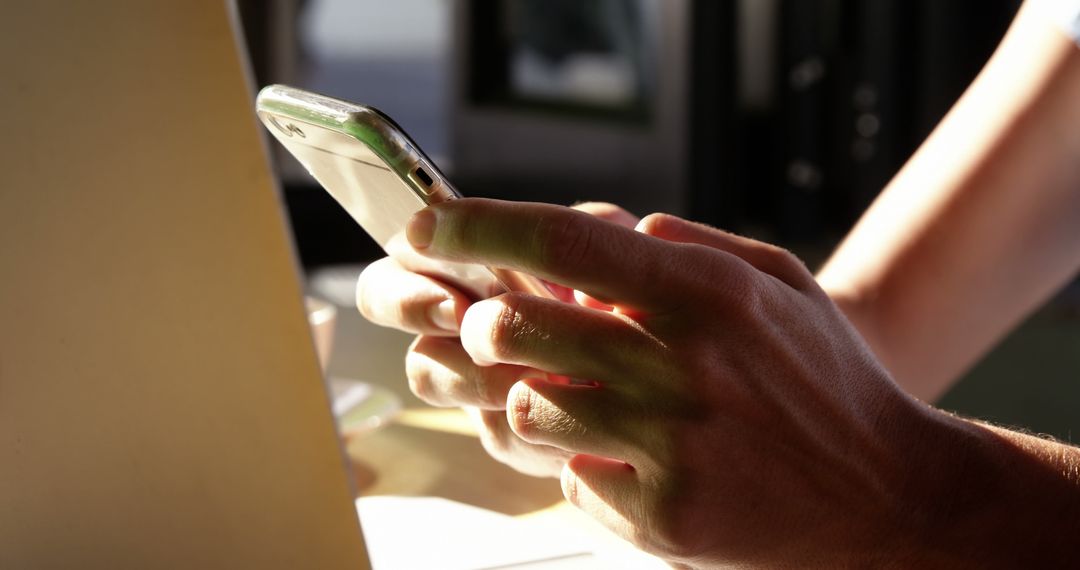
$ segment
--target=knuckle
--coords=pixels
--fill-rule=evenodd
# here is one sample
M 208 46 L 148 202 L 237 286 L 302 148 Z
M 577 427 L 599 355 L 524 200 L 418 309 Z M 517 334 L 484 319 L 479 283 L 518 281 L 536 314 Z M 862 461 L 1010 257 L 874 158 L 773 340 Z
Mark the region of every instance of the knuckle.
M 540 232 L 541 261 L 548 267 L 576 267 L 586 262 L 590 257 L 595 246 L 595 229 L 589 219 L 580 215 L 567 215 L 544 224 Z
M 715 304 L 718 298 L 737 300 L 740 293 L 747 284 L 748 274 L 736 265 L 723 258 L 723 254 L 710 247 L 693 243 L 680 244 L 666 245 L 669 254 L 666 258 L 642 259 L 639 263 L 643 275 L 647 275 L 650 282 L 656 283 L 657 287 L 679 292 L 679 296 L 683 301 L 682 305 L 699 313 L 702 306 L 692 301 L 706 301 L 706 307 Z M 727 294 L 718 296 L 722 292 Z
M 520 308 L 523 301 L 520 295 L 511 293 L 500 296 L 499 301 L 501 305 L 491 329 L 491 349 L 494 357 L 501 361 L 509 359 L 515 356 L 524 339 L 529 335 L 530 328 Z
M 512 391 L 507 406 L 507 420 L 513 432 L 523 439 L 528 441 L 534 426 L 534 393 L 531 389 L 523 388 L 517 388 Z
M 433 375 L 427 358 L 410 349 L 405 358 L 406 376 L 410 390 L 416 397 L 431 405 L 440 406 L 445 405 L 434 388 Z
M 666 229 L 670 227 L 672 223 L 676 218 L 668 213 L 652 213 L 644 217 L 639 223 L 637 230 L 648 235 L 660 235 L 664 234 Z

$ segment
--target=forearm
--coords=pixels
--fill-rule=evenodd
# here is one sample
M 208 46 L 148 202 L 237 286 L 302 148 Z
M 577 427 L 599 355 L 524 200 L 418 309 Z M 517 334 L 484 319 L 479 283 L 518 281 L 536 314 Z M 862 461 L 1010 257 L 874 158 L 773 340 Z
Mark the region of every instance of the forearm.
M 1040 438 L 941 414 L 936 422 L 941 429 L 921 468 L 912 471 L 917 491 L 913 521 L 922 521 L 921 526 L 911 534 L 912 540 L 896 552 L 894 558 L 923 566 L 1036 568 L 1075 566 L 1080 560 L 1080 449 Z
M 831 294 L 901 385 L 921 399 L 932 400 L 1015 324 L 1066 282 L 1080 264 L 1080 113 L 1080 50 L 1039 15 L 1025 7 L 993 60 L 941 125 L 877 200 L 819 275 L 819 282 Z

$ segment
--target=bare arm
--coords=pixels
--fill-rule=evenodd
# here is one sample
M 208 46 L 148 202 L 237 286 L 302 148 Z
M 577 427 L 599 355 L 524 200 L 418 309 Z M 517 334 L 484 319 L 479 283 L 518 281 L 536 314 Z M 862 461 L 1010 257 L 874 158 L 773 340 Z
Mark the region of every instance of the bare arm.
M 819 282 L 853 322 L 899 384 L 916 396 L 931 402 L 1008 331 L 1070 279 L 1080 267 L 1080 49 L 1028 1 L 987 67 L 944 121 L 866 213 L 819 275 Z

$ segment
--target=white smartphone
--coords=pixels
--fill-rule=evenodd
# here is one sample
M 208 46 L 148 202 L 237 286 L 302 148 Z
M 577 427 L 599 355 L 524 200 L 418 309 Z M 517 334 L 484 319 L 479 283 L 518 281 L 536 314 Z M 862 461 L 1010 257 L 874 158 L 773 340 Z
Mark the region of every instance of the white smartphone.
M 405 226 L 413 214 L 428 205 L 461 198 L 458 192 L 412 140 L 388 117 L 374 108 L 339 100 L 287 86 L 273 85 L 261 89 L 256 101 L 257 114 L 271 133 L 389 255 L 396 256 L 409 247 L 404 235 Z M 445 262 L 440 265 L 441 276 L 479 297 L 487 295 L 493 277 L 508 290 L 521 291 L 548 298 L 556 298 L 542 281 L 527 274 L 477 265 Z

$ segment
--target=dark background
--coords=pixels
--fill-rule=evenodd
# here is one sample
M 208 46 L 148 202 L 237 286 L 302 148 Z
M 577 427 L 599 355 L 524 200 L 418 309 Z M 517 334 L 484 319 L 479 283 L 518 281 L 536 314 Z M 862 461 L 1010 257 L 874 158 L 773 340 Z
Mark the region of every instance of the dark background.
M 597 198 L 629 205 L 640 215 L 663 209 L 789 247 L 816 267 L 967 87 L 992 53 L 1020 4 L 1017 0 L 950 1 L 930 0 L 641 0 L 659 17 L 626 20 L 646 32 L 625 51 L 643 59 L 641 87 L 629 103 L 605 106 L 520 96 L 511 86 L 513 48 L 522 35 L 552 51 L 559 47 L 542 35 L 579 30 L 577 45 L 600 51 L 613 47 L 595 38 L 596 26 L 554 25 L 510 0 L 303 1 L 270 3 L 243 0 L 240 5 L 258 83 L 284 82 L 380 107 L 401 123 L 465 194 L 563 203 Z M 1080 395 L 1080 303 L 1074 287 L 1047 306 L 976 368 L 940 403 L 946 408 L 1071 439 Z M 285 197 L 302 262 L 307 269 L 370 261 L 382 253 L 341 209 L 308 178 L 289 170 L 278 154 Z M 623 9 L 637 0 L 541 1 L 548 11 Z M 500 170 L 498 163 L 516 163 L 521 167 Z M 595 160 L 566 160 L 558 157 L 601 157 Z

